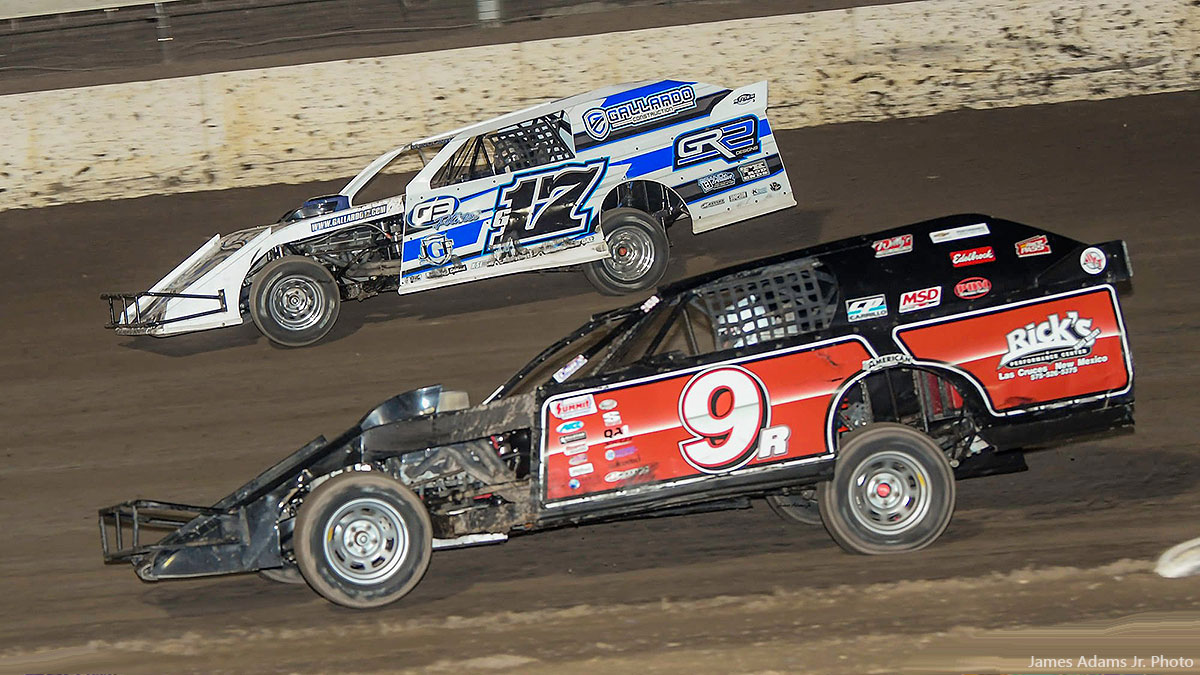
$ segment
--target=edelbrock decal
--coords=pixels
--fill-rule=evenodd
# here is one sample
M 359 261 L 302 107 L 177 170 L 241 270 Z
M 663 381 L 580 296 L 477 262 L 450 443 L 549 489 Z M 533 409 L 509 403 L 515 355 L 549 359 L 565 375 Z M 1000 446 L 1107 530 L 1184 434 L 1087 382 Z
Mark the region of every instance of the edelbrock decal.
M 955 268 L 993 262 L 996 258 L 993 248 L 990 246 L 984 246 L 971 249 L 956 251 L 951 254 L 951 262 Z
M 898 309 L 898 313 L 903 313 L 936 307 L 940 305 L 941 297 L 942 293 L 940 285 L 928 288 L 906 292 L 901 294 Z
M 999 367 L 1012 369 L 1035 364 L 1049 363 L 1060 360 L 1085 356 L 1090 353 L 1101 330 L 1092 328 L 1093 319 L 1080 317 L 1077 311 L 1067 311 L 1063 317 L 1056 313 L 1047 315 L 1047 320 L 1035 324 L 1031 323 L 1010 332 L 1005 336 L 1007 351 L 1000 359 Z
M 664 91 L 647 95 L 607 107 L 589 109 L 583 115 L 583 125 L 589 136 L 598 141 L 603 141 L 614 131 L 642 124 L 696 107 L 696 95 L 693 86 L 689 84 Z
M 962 239 L 990 234 L 990 229 L 986 223 L 981 223 L 972 225 L 931 232 L 929 236 L 933 244 L 943 243 Z
M 886 316 L 888 312 L 884 294 L 870 296 L 846 301 L 848 321 L 854 322 Z

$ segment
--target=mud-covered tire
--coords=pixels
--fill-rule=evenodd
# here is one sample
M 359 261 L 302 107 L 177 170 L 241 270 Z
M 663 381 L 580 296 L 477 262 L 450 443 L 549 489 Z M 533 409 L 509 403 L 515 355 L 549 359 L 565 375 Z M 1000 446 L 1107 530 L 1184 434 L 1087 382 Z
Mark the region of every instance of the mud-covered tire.
M 427 570 L 432 550 L 431 525 L 428 513 L 420 499 L 401 483 L 380 473 L 351 471 L 334 477 L 318 486 L 304 501 L 297 516 L 293 544 L 299 568 L 305 580 L 319 595 L 336 604 L 357 609 L 376 607 L 396 601 L 414 588 Z
M 584 268 L 585 277 L 601 293 L 607 295 L 621 295 L 638 292 L 654 287 L 662 278 L 666 271 L 669 257 L 669 243 L 662 225 L 647 213 L 633 208 L 617 208 L 606 211 L 603 215 L 601 228 L 610 249 L 610 257 L 589 263 Z
M 306 582 L 296 566 L 292 565 L 285 565 L 282 567 L 265 569 L 259 570 L 258 575 L 262 578 L 277 583 L 296 585 L 304 585 Z
M 877 423 L 846 436 L 839 450 L 833 479 L 818 485 L 817 499 L 823 524 L 833 539 L 848 552 L 873 555 L 915 551 L 930 545 L 943 533 L 951 520 L 956 496 L 953 471 L 943 452 L 928 436 L 910 427 L 889 423 Z
M 284 256 L 268 263 L 256 274 L 251 285 L 249 296 L 250 315 L 257 328 L 271 341 L 283 346 L 298 347 L 310 345 L 325 337 L 336 322 L 340 309 L 340 291 L 336 282 L 328 270 L 318 262 L 303 256 Z
M 822 521 L 816 499 L 797 494 L 788 494 L 784 495 L 766 495 L 766 502 L 773 512 L 787 522 L 807 526 L 822 526 Z

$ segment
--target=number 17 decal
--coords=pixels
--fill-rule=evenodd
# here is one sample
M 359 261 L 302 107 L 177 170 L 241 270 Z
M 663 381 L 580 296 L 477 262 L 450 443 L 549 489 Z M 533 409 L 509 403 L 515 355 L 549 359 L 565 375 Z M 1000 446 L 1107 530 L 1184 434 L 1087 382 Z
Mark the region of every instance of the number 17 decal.
M 755 456 L 764 459 L 787 454 L 790 429 L 784 425 L 770 427 L 771 405 L 766 387 L 759 378 L 747 369 L 733 365 L 723 365 L 703 371 L 692 377 L 683 388 L 678 405 L 680 422 L 693 437 L 678 444 L 684 460 L 699 471 L 712 474 L 725 473 L 746 466 Z

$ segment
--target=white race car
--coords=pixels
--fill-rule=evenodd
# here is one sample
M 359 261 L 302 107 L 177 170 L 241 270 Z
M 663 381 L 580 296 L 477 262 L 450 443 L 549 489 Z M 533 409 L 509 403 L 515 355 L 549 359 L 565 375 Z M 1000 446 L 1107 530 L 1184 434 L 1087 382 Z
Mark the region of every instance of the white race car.
M 342 299 L 365 299 L 392 290 L 404 294 L 502 275 L 578 265 L 596 288 L 607 295 L 638 292 L 654 286 L 665 272 L 668 256 L 667 227 L 687 216 L 696 234 L 796 204 L 766 114 L 767 82 L 732 89 L 695 82 L 667 80 L 613 86 L 532 107 L 396 148 L 373 161 L 337 194 L 311 199 L 273 224 L 215 236 L 146 292 L 103 295 L 110 307 L 110 328 L 123 335 L 165 336 L 242 324 L 248 315 L 267 338 L 284 346 L 304 346 L 320 340 L 334 326 Z M 396 174 L 420 168 L 396 196 L 363 201 Z

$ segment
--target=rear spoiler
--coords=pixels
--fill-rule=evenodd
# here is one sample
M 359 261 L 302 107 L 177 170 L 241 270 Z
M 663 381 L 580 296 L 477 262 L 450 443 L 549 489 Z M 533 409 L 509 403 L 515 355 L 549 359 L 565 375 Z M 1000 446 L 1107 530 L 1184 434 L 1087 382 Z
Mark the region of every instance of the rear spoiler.
M 1097 283 L 1118 284 L 1132 280 L 1133 272 L 1125 240 L 1115 240 L 1098 244 L 1081 244 L 1036 277 L 1037 285 L 1049 285 L 1077 281 L 1082 277 L 1089 278 Z M 1085 255 L 1090 256 L 1096 249 L 1103 255 L 1104 265 L 1098 273 L 1088 271 L 1083 262 Z

